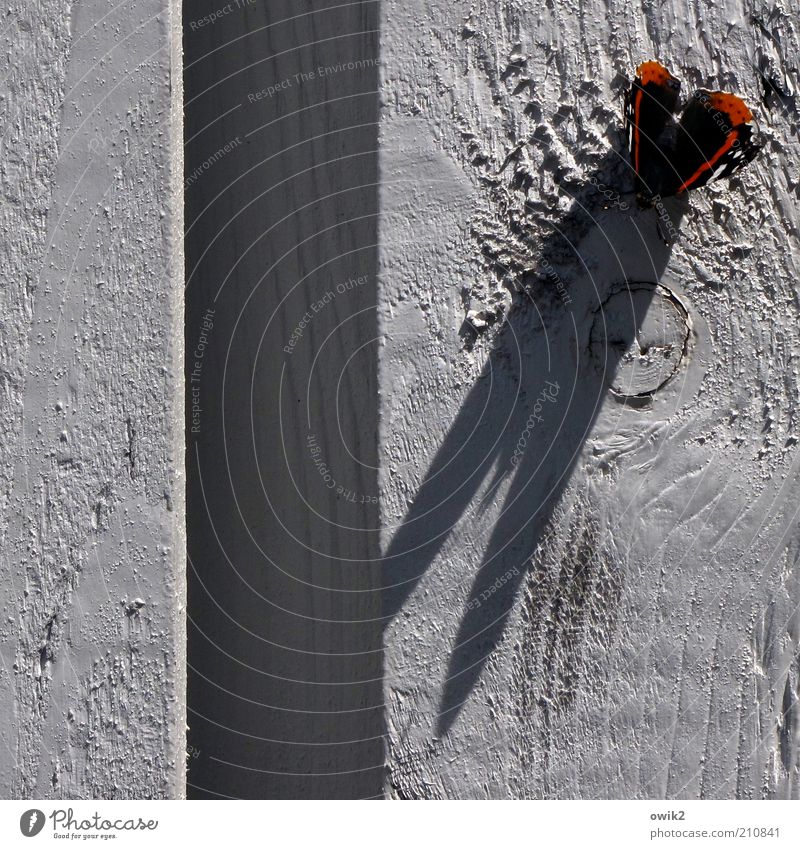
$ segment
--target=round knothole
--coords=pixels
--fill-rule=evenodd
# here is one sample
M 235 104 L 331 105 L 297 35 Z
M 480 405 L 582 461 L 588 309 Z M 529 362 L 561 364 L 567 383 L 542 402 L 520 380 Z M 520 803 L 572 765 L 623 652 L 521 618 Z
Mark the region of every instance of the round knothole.
M 691 325 L 689 314 L 676 295 L 663 285 L 644 282 L 631 282 L 610 295 L 597 311 L 591 330 L 590 345 L 593 356 L 597 358 L 612 392 L 623 399 L 649 399 L 673 378 L 688 353 Z

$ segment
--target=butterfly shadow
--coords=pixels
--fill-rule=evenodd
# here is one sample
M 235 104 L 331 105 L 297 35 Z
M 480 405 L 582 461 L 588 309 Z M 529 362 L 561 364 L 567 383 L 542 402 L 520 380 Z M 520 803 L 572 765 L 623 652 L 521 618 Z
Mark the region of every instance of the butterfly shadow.
M 383 559 L 383 605 L 387 623 L 397 616 L 461 523 L 492 508 L 493 524 L 460 613 L 439 701 L 435 735 L 446 735 L 502 638 L 521 583 L 538 544 L 604 404 L 609 397 L 621 353 L 634 342 L 648 305 L 646 299 L 631 299 L 629 314 L 609 327 L 605 303 L 614 292 L 625 292 L 628 281 L 659 282 L 672 250 L 659 233 L 657 209 L 639 210 L 629 195 L 609 205 L 598 190 L 618 168 L 620 153 L 612 151 L 589 180 L 575 190 L 568 212 L 550 224 L 550 235 L 537 246 L 531 268 L 521 275 L 509 317 L 497 332 L 479 377 L 474 382 L 433 459 L 411 505 L 388 546 Z M 474 555 L 486 537 L 485 532 L 459 551 L 446 550 L 469 570 Z M 679 228 L 683 207 L 673 203 L 669 210 L 671 227 Z M 648 403 L 646 398 L 616 400 L 620 403 Z M 460 532 L 458 539 L 470 538 L 468 530 Z

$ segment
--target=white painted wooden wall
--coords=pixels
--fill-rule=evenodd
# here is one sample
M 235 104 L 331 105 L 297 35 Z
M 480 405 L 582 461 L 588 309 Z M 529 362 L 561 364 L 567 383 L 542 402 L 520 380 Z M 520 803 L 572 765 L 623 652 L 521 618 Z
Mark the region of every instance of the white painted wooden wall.
M 184 568 L 182 220 L 180 4 L 164 0 L 133 0 L 118 5 L 92 0 L 14 0 L 4 12 L 0 26 L 0 228 L 0 419 L 0 769 L 0 798 L 155 798 L 183 796 L 185 769 L 185 652 Z
M 381 403 L 380 471 L 388 614 L 384 693 L 387 707 L 389 795 L 402 798 L 697 798 L 798 798 L 799 550 L 798 516 L 800 302 L 798 298 L 798 104 L 792 96 L 764 99 L 759 67 L 788 92 L 785 76 L 797 86 L 797 9 L 781 1 L 700 3 L 562 2 L 386 0 L 382 5 L 382 72 Z M 694 193 L 689 209 L 670 204 L 681 234 L 670 250 L 658 238 L 654 211 L 637 211 L 620 133 L 622 92 L 636 64 L 657 57 L 682 79 L 685 95 L 701 86 L 734 90 L 754 106 L 767 144 L 756 162 L 729 184 Z M 651 398 L 624 404 L 610 389 L 633 376 L 631 355 L 616 361 L 644 324 L 639 343 L 673 350 L 670 380 Z M 477 335 L 461 328 L 468 309 L 492 324 Z M 632 311 L 623 309 L 626 280 L 642 283 Z M 618 203 L 603 201 L 603 189 L 622 193 Z
M 191 186 L 205 222 L 196 224 L 187 338 L 227 278 L 202 374 L 206 406 L 191 458 L 217 486 L 194 492 L 196 586 L 191 782 L 197 796 L 376 796 L 386 773 L 385 795 L 402 798 L 527 797 L 798 797 L 798 400 L 797 197 L 796 10 L 784 1 L 672 3 L 385 0 L 342 7 L 250 3 L 193 44 L 193 156 L 198 164 L 242 134 L 214 174 Z M 184 781 L 182 393 L 180 102 L 178 8 L 165 0 L 142 0 L 122 5 L 28 0 L 10 5 L 2 30 L 2 274 L 0 329 L 2 619 L 0 681 L 1 796 L 178 796 Z M 666 62 L 690 90 L 700 85 L 733 89 L 755 106 L 767 144 L 756 162 L 730 184 L 698 193 L 687 208 L 669 204 L 681 235 L 671 248 L 659 240 L 653 212 L 634 208 L 620 132 L 621 94 L 636 63 L 654 57 Z M 312 66 L 372 57 L 379 25 L 381 74 L 338 75 L 252 101 L 246 96 Z M 324 312 L 295 356 L 280 355 L 304 309 L 333 285 L 365 273 L 370 281 Z M 311 426 L 338 478 L 381 501 L 358 507 L 328 497 L 307 446 Z M 383 554 L 383 728 L 381 723 L 376 539 L 379 520 Z M 312 375 L 316 345 L 332 331 L 323 380 Z M 616 390 L 655 383 L 653 397 L 620 402 Z M 764 102 L 759 68 L 785 92 Z M 346 374 L 344 393 L 331 401 L 333 374 Z

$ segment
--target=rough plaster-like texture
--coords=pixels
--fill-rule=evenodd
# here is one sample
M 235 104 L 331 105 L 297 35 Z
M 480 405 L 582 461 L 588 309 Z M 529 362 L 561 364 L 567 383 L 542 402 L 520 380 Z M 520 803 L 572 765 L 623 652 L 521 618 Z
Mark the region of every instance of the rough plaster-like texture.
M 121 4 L 32 0 L 10 4 L 0 30 L 0 164 L 2 241 L 0 303 L 0 579 L 0 716 L 0 798 L 181 797 L 184 780 L 184 531 L 182 396 L 182 241 L 180 8 L 167 0 L 142 0 Z
M 800 554 L 798 526 L 798 357 L 800 350 L 798 183 L 797 24 L 783 1 L 641 4 L 620 0 L 544 3 L 503 0 L 437 3 L 388 0 L 382 6 L 381 229 L 381 478 L 385 599 L 389 795 L 397 797 L 610 797 L 798 798 Z M 733 89 L 755 106 L 766 143 L 757 161 L 729 183 L 692 194 L 690 206 L 667 204 L 681 234 L 669 248 L 659 239 L 654 211 L 636 210 L 620 132 L 621 94 L 636 63 L 655 56 L 668 64 L 689 93 L 698 86 Z M 635 331 L 646 319 L 656 345 L 681 356 L 672 378 L 651 397 L 624 405 L 610 390 L 618 369 L 630 369 L 630 351 L 648 357 Z M 613 318 L 605 307 L 628 280 L 663 284 L 686 312 L 685 332 L 657 299 L 636 305 L 634 320 L 597 334 Z M 760 68 L 779 90 L 764 102 Z M 620 364 L 599 340 L 615 340 Z

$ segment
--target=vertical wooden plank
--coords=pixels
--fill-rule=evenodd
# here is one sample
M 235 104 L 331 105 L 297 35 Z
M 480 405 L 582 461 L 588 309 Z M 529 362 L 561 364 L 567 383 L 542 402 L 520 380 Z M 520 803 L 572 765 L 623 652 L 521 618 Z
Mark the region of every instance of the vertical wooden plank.
M 389 794 L 398 797 L 797 798 L 798 792 L 798 336 L 797 106 L 793 97 L 775 94 L 765 103 L 759 68 L 787 92 L 797 32 L 781 5 L 724 3 L 708 11 L 686 3 L 659 5 L 601 0 L 577 4 L 395 2 L 383 3 L 382 235 L 380 471 L 387 613 L 385 694 L 389 737 Z M 756 109 L 767 144 L 756 162 L 728 184 L 693 193 L 689 208 L 669 204 L 681 235 L 669 250 L 658 236 L 655 210 L 636 210 L 620 129 L 622 89 L 637 63 L 660 58 L 682 79 L 686 97 L 698 86 L 734 90 Z M 674 358 L 647 398 L 622 403 L 616 395 L 655 352 Z
M 186 12 L 187 340 L 190 407 L 187 411 L 190 584 L 189 661 L 189 793 L 201 798 L 369 797 L 381 794 L 384 768 L 382 732 L 380 587 L 378 563 L 376 321 L 377 275 L 377 4 L 370 2 L 245 2 L 226 5 L 203 1 Z
M 0 444 L 0 578 L 3 616 L 0 626 L 0 797 L 177 797 L 183 795 L 185 765 L 184 532 L 182 393 L 182 240 L 180 6 L 166 0 L 141 0 L 119 5 L 33 0 L 11 5 L 3 18 L 1 55 L 0 216 L 3 230 L 0 297 L 0 379 L 3 428 Z

